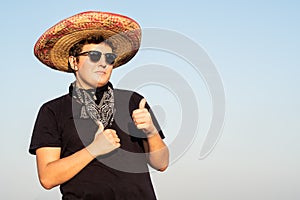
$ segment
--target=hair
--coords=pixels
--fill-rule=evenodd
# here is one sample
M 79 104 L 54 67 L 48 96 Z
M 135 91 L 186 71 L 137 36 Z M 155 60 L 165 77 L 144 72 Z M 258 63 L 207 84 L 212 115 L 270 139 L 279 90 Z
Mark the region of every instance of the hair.
M 69 52 L 69 56 L 73 56 L 76 57 L 76 60 L 78 63 L 79 59 L 77 56 L 80 52 L 81 53 L 83 46 L 87 44 L 99 44 L 103 42 L 104 43 L 111 47 L 113 52 L 114 52 L 114 48 L 112 42 L 108 40 L 104 39 L 102 35 L 93 35 L 85 38 L 76 43 L 70 48 Z M 75 70 L 71 68 L 69 61 L 68 62 L 68 69 L 72 71 L 75 75 Z

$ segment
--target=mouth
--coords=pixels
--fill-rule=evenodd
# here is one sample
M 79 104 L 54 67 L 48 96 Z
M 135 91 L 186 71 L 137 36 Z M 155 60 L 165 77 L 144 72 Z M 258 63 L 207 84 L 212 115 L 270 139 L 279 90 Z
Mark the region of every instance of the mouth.
M 103 75 L 107 73 L 104 71 L 96 71 L 95 73 L 99 75 Z

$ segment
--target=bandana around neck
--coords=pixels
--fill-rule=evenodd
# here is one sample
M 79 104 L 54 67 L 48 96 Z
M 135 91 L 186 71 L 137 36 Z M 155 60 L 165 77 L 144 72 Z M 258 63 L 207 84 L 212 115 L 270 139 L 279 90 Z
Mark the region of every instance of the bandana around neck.
M 105 86 L 94 89 L 90 89 L 86 90 L 81 88 L 76 87 L 76 81 L 70 85 L 69 89 L 70 95 L 71 93 L 72 98 L 82 105 L 81 109 L 80 118 L 86 119 L 90 118 L 98 125 L 102 123 L 104 127 L 105 127 L 112 124 L 114 115 L 114 102 L 113 87 L 112 85 L 109 81 Z

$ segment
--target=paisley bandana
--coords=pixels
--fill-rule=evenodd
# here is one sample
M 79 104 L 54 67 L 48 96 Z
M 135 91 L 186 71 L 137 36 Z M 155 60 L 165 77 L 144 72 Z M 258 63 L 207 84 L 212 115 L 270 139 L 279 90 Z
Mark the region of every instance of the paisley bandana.
M 98 125 L 102 123 L 104 127 L 105 127 L 112 124 L 114 116 L 114 101 L 113 88 L 111 84 L 111 83 L 99 88 L 87 90 L 79 88 L 76 86 L 76 82 L 73 82 L 70 86 L 69 90 L 72 95 L 73 98 L 82 105 L 81 109 L 80 118 L 86 119 L 90 118 Z

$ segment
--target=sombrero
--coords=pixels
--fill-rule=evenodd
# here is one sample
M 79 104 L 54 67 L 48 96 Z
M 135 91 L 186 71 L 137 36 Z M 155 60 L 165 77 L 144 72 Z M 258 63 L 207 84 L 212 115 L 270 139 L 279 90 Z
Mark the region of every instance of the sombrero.
M 34 47 L 34 54 L 44 64 L 54 69 L 66 72 L 71 72 L 68 66 L 68 61 L 69 51 L 72 46 L 81 40 L 91 35 L 101 35 L 105 39 L 111 41 L 114 47 L 114 51 L 118 56 L 114 64 L 114 68 L 118 67 L 126 63 L 134 57 L 140 47 L 141 39 L 141 29 L 138 23 L 134 20 L 128 17 L 121 15 L 107 12 L 91 11 L 80 13 L 65 19 L 59 22 L 50 28 L 39 38 Z

